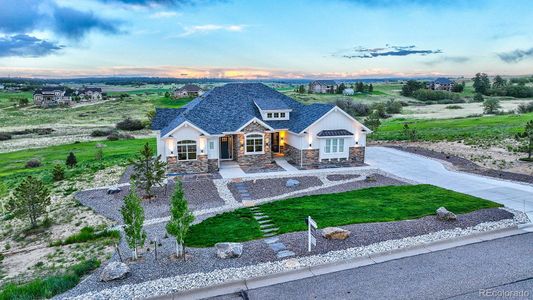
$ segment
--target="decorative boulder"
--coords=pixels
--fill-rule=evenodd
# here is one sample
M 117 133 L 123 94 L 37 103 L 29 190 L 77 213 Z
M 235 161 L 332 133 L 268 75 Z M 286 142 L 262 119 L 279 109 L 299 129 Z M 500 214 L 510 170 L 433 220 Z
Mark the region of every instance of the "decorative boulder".
M 436 210 L 437 216 L 438 219 L 441 220 L 447 221 L 456 220 L 457 218 L 457 216 L 453 213 L 449 211 L 444 207 L 441 207 Z
M 217 250 L 217 257 L 224 259 L 229 258 L 236 258 L 241 256 L 243 251 L 243 245 L 239 243 L 223 242 L 225 243 L 219 243 L 215 244 L 215 246 Z
M 115 194 L 121 192 L 121 189 L 118 187 L 110 187 L 109 189 L 108 187 L 107 194 Z
M 344 240 L 350 236 L 351 232 L 348 230 L 336 227 L 328 227 L 323 229 L 322 230 L 322 236 L 327 239 L 329 239 Z
M 111 262 L 105 267 L 100 275 L 100 280 L 106 282 L 118 279 L 123 279 L 127 277 L 130 273 L 130 269 L 125 263 L 119 262 Z
M 286 183 L 286 187 L 295 187 L 300 185 L 300 182 L 298 180 L 294 179 L 288 179 Z

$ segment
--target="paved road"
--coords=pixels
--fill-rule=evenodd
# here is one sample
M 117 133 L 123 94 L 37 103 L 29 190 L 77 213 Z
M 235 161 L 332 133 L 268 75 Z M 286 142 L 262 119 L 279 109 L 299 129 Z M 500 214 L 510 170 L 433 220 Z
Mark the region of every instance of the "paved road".
M 480 296 L 480 290 L 493 289 L 493 291 L 520 291 L 529 293 L 527 297 L 505 298 L 510 299 L 533 299 L 533 232 L 520 235 L 409 257 L 368 266 L 299 280 L 246 291 L 248 299 L 407 299 L 488 299 Z M 231 294 L 212 298 L 218 300 L 243 299 L 239 295 Z
M 431 184 L 445 188 L 491 200 L 503 204 L 508 207 L 528 213 L 529 218 L 533 220 L 533 186 L 529 185 L 494 179 L 476 175 L 446 170 L 443 164 L 435 160 L 418 155 L 394 149 L 383 147 L 367 147 L 366 154 L 366 162 L 370 165 L 401 177 L 413 180 L 418 182 Z

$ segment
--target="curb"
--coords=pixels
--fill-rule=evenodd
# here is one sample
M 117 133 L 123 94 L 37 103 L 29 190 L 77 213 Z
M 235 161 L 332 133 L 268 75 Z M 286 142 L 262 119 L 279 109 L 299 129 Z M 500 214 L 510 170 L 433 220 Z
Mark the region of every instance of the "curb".
M 245 290 L 254 289 L 297 280 L 346 270 L 385 262 L 429 253 L 482 242 L 528 233 L 524 228 L 533 228 L 533 224 L 529 223 L 524 225 L 511 227 L 443 240 L 431 243 L 423 244 L 356 258 L 313 266 L 300 268 L 277 273 L 259 276 L 246 279 L 235 280 L 200 288 L 177 292 L 170 294 L 148 298 L 153 300 L 174 299 L 200 299 L 235 293 Z

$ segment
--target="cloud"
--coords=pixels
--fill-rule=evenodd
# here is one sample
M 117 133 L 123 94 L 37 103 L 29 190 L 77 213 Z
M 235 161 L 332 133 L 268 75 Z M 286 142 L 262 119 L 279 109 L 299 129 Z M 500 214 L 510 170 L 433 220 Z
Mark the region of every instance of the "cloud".
M 387 44 L 385 47 L 375 48 L 367 48 L 359 46 L 351 49 L 340 50 L 331 56 L 351 59 L 362 58 L 373 58 L 383 56 L 398 56 L 419 55 L 426 56 L 426 55 L 442 53 L 442 50 L 420 50 L 415 48 L 417 47 L 413 45 L 405 46 L 395 46 Z
M 9 36 L 0 38 L 0 57 L 12 57 L 16 56 L 21 57 L 39 57 L 44 56 L 55 53 L 63 48 L 62 46 L 27 35 L 19 34 L 20 35 Z
M 135 6 L 156 7 L 171 7 L 194 6 L 200 6 L 214 3 L 219 2 L 224 2 L 227 0 L 97 0 L 104 3 L 115 3 L 124 5 L 129 6 Z
M 529 58 L 533 58 L 533 48 L 529 48 L 531 49 L 525 50 L 517 49 L 512 51 L 499 53 L 497 54 L 499 58 L 503 61 L 507 63 L 516 63 Z
M 157 12 L 150 15 L 150 18 L 156 19 L 163 18 L 171 18 L 177 16 L 178 14 L 177 12 L 169 11 L 160 11 L 162 12 Z
M 469 57 L 461 56 L 443 56 L 436 59 L 429 61 L 423 63 L 430 66 L 431 66 L 443 63 L 463 63 L 467 62 L 471 60 Z
M 185 27 L 185 31 L 179 36 L 188 36 L 201 33 L 207 33 L 216 31 L 220 31 L 237 32 L 243 31 L 246 26 L 244 25 L 225 25 L 209 24 L 205 24 L 207 25 L 203 25 L 191 26 Z
M 98 17 L 93 12 L 87 11 L 81 11 L 74 8 L 59 6 L 54 2 L 50 0 L 39 1 L 29 0 L 18 0 L 4 2 L 0 11 L 0 32 L 8 34 L 27 34 L 35 30 L 48 30 L 58 35 L 64 36 L 70 39 L 78 40 L 91 31 L 95 30 L 107 33 L 119 33 L 118 26 L 121 22 Z

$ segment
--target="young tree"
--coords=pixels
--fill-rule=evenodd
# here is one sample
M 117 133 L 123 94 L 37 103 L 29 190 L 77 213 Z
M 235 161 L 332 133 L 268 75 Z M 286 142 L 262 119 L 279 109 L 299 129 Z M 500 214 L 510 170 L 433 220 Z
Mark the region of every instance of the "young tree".
M 28 176 L 14 190 L 13 195 L 8 204 L 8 211 L 17 216 L 21 216 L 28 217 L 32 228 L 37 227 L 37 222 L 39 217 L 46 212 L 46 208 L 51 204 L 50 196 L 50 192 L 48 189 L 40 179 Z
M 408 140 L 412 141 L 416 141 L 417 139 L 417 133 L 415 128 L 410 128 L 408 124 L 406 123 L 404 123 L 403 127 L 403 131 L 406 136 Z
M 103 159 L 103 149 L 99 147 L 98 147 L 96 152 L 95 155 L 95 160 L 100 161 Z
M 484 98 L 482 94 L 480 93 L 476 93 L 473 99 L 474 102 L 483 102 L 484 100 Z
M 491 87 L 489 78 L 488 78 L 487 74 L 483 73 L 477 73 L 474 78 L 471 79 L 475 82 L 473 82 L 473 86 L 476 93 L 480 93 L 486 95 Z
M 60 181 L 64 179 L 65 174 L 64 169 L 60 164 L 56 164 L 54 167 L 52 174 L 53 176 L 53 180 L 56 181 Z
M 72 152 L 70 152 L 66 160 L 66 165 L 70 168 L 72 168 L 76 166 L 77 164 L 77 159 L 74 153 Z
M 174 193 L 170 201 L 170 221 L 166 224 L 166 229 L 169 234 L 175 237 L 176 241 L 176 256 L 178 257 L 185 256 L 184 241 L 188 231 L 191 224 L 194 220 L 194 215 L 189 211 L 187 202 L 184 196 L 182 186 L 180 181 L 177 181 Z
M 464 90 L 465 84 L 464 80 L 462 83 L 457 83 L 457 82 L 452 85 L 452 87 L 451 91 L 457 93 L 462 93 Z
M 164 95 L 166 99 L 167 98 L 170 98 L 170 94 L 167 90 Z
M 483 103 L 484 113 L 487 114 L 494 114 L 498 112 L 498 111 L 501 107 L 499 100 L 498 100 L 494 98 L 487 98 Z
M 141 204 L 141 200 L 136 193 L 136 185 L 132 182 L 130 186 L 130 190 L 124 199 L 124 203 L 121 208 L 121 212 L 124 223 L 124 230 L 128 246 L 133 250 L 133 259 L 137 261 L 138 257 L 137 248 L 144 246 L 146 235 L 145 231 L 143 229 L 143 225 L 145 217 L 144 214 L 144 210 Z
M 373 111 L 366 119 L 365 117 L 364 123 L 368 128 L 375 132 L 375 130 L 376 132 L 381 124 L 381 122 L 379 117 L 379 113 L 377 111 Z
M 524 143 L 525 152 L 529 154 L 527 160 L 530 161 L 532 160 L 533 144 L 533 120 L 531 120 L 526 123 L 524 130 L 524 132 L 518 133 L 516 135 L 516 139 L 519 140 L 523 141 Z
M 132 179 L 142 188 L 145 193 L 145 196 L 149 199 L 153 197 L 152 188 L 157 185 L 160 187 L 165 177 L 165 171 L 166 163 L 161 161 L 159 156 L 154 159 L 154 154 L 152 149 L 147 142 L 140 151 L 140 152 L 134 159 L 129 161 L 133 164 L 134 173 Z
M 373 86 L 371 82 L 368 86 L 368 92 L 371 93 L 373 92 Z

